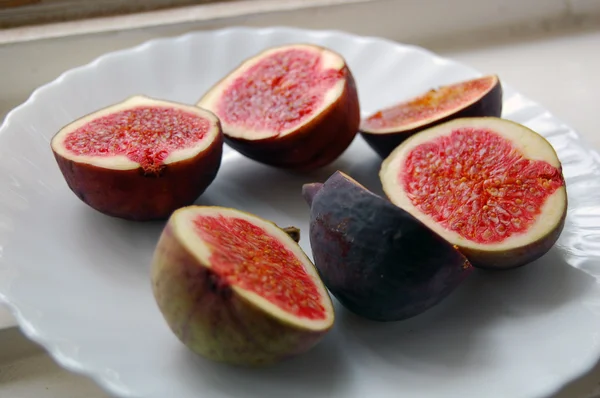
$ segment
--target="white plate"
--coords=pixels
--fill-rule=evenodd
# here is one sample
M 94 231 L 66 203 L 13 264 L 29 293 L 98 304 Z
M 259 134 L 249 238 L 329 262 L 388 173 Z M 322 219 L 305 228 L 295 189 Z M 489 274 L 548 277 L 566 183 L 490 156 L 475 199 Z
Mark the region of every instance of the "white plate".
M 92 111 L 137 93 L 193 104 L 205 90 L 243 59 L 268 46 L 290 42 L 315 42 L 335 49 L 345 56 L 357 80 L 363 114 L 435 86 L 479 75 L 475 70 L 414 47 L 332 31 L 311 31 L 283 28 L 257 29 L 236 28 L 153 41 L 132 49 L 108 54 L 83 67 L 69 71 L 35 92 L 27 102 L 10 113 L 0 131 L 0 297 L 9 304 L 26 335 L 43 345 L 66 369 L 87 374 L 116 395 L 159 398 L 279 397 L 494 397 L 529 398 L 546 396 L 591 367 L 599 357 L 600 289 L 596 279 L 600 272 L 600 157 L 580 141 L 576 133 L 542 108 L 505 85 L 504 117 L 526 124 L 548 138 L 560 155 L 567 181 L 570 204 L 566 227 L 556 247 L 540 260 L 521 269 L 493 274 L 478 272 L 444 302 L 420 316 L 403 322 L 383 324 L 363 321 L 337 306 L 336 329 L 310 353 L 274 368 L 258 370 L 233 369 L 207 362 L 189 353 L 168 330 L 151 296 L 148 265 L 162 223 L 142 224 L 113 219 L 91 210 L 69 191 L 52 156 L 48 141 L 63 124 Z M 336 169 L 342 169 L 376 191 L 381 192 L 377 176 L 379 160 L 359 137 L 336 163 L 310 176 L 294 176 L 253 162 L 228 149 L 217 179 L 198 203 L 239 207 L 284 225 L 298 225 L 303 231 L 301 246 L 309 254 L 307 208 L 299 193 L 302 182 L 326 179 Z

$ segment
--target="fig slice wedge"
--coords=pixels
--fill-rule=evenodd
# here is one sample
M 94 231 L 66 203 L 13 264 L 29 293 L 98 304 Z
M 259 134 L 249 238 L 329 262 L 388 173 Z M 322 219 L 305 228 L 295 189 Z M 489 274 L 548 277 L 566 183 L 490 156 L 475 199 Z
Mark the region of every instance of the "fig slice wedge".
M 169 219 L 157 243 L 151 266 L 151 279 L 154 298 L 167 324 L 178 339 L 193 352 L 210 360 L 244 366 L 269 365 L 306 352 L 316 345 L 334 325 L 334 312 L 331 300 L 313 265 L 289 232 L 262 218 L 236 209 L 213 206 L 201 206 L 193 205 L 176 210 Z
M 412 215 L 370 191 L 341 171 L 337 171 L 323 183 L 312 183 L 303 185 L 302 194 L 310 208 L 309 236 L 314 262 L 324 283 L 333 295 L 350 311 L 364 318 L 377 321 L 397 321 L 407 319 L 422 313 L 436 305 L 453 292 L 473 270 L 467 259 L 458 250 Z
M 221 164 L 223 140 L 219 119 L 211 112 L 194 106 L 137 95 L 80 118 L 63 127 L 51 140 L 51 147 L 56 161 L 69 188 L 86 204 L 104 214 L 125 219 L 139 221 L 166 219 L 175 209 L 192 204 L 215 179 Z
M 567 209 L 567 192 L 560 161 L 552 145 L 543 137 L 525 126 L 508 120 L 492 117 L 457 119 L 421 132 L 402 143 L 383 161 L 380 171 L 380 178 L 385 193 L 393 203 L 409 212 L 462 251 L 474 266 L 482 268 L 506 269 L 525 265 L 542 256 L 553 246 L 563 230 Z
M 360 134 L 371 147 L 383 158 L 387 157 L 395 147 L 409 137 L 423 130 L 453 119 L 465 117 L 500 117 L 502 112 L 503 90 L 498 75 L 487 75 L 476 78 L 442 86 L 375 112 L 361 121 Z
M 360 108 L 355 80 L 343 57 L 334 51 L 317 45 L 300 43 L 269 48 L 245 60 L 214 86 L 197 102 L 198 106 L 213 111 L 221 120 L 227 144 L 250 159 L 275 167 L 299 171 L 310 171 L 331 163 L 345 151 L 357 134 L 360 121 Z

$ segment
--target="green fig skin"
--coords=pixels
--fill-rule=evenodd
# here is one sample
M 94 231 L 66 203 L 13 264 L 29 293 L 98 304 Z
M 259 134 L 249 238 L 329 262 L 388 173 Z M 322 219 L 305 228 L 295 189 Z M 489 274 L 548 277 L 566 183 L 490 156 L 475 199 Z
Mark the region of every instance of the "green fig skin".
M 167 224 L 158 242 L 151 266 L 151 278 L 152 290 L 157 304 L 168 326 L 178 339 L 193 352 L 209 360 L 233 365 L 253 367 L 270 365 L 306 352 L 315 346 L 330 329 L 316 331 L 299 328 L 283 321 L 258 308 L 254 304 L 237 293 L 235 289 L 209 267 L 199 264 L 199 260 L 178 240 L 172 226 Z

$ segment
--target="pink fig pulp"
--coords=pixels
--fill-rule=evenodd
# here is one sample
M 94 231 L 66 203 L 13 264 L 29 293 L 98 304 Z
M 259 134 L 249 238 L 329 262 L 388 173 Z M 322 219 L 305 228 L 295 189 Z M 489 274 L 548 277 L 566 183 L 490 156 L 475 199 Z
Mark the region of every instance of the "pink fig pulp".
M 567 208 L 567 194 L 561 164 L 551 144 L 540 135 L 520 124 L 499 118 L 488 117 L 457 119 L 432 128 L 410 138 L 396 148 L 382 164 L 380 175 L 384 191 L 391 201 L 412 214 L 461 250 L 475 267 L 505 269 L 525 265 L 542 256 L 554 245 L 564 226 Z
M 442 86 L 437 89 L 432 89 L 420 95 L 377 111 L 361 121 L 360 132 L 365 141 L 383 158 L 387 157 L 398 145 L 411 136 L 434 126 L 454 119 L 468 117 L 501 117 L 502 107 L 503 90 L 498 75 L 489 75 Z
M 332 327 L 334 318 L 332 303 L 313 265 L 292 237 L 272 223 L 253 215 L 232 209 L 218 207 L 190 206 L 176 210 L 169 220 L 158 242 L 153 259 L 151 275 L 153 293 L 159 308 L 172 332 L 192 351 L 210 360 L 238 365 L 267 365 L 304 353 L 317 344 Z
M 220 122 L 211 112 L 192 106 L 140 96 L 134 96 L 124 101 L 102 109 L 72 122 L 60 130 L 52 139 L 51 147 L 58 165 L 69 188 L 82 201 L 98 211 L 111 216 L 138 221 L 165 219 L 177 208 L 192 204 L 214 180 L 221 164 L 223 140 Z
M 360 111 L 357 90 L 353 75 L 342 56 L 329 49 L 310 44 L 294 44 L 270 48 L 246 60 L 213 87 L 198 101 L 197 105 L 210 110 L 216 114 L 222 122 L 226 143 L 247 157 L 271 166 L 298 171 L 308 171 L 322 167 L 332 162 L 344 152 L 356 136 L 360 120 Z

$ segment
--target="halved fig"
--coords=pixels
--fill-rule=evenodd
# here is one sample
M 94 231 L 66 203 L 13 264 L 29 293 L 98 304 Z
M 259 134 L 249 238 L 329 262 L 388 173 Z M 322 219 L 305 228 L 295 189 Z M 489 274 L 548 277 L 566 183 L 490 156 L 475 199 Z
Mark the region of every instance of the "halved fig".
M 410 214 L 381 197 L 371 192 L 344 173 L 337 171 L 324 183 L 304 184 L 303 195 L 310 207 L 310 226 L 309 237 L 315 264 L 323 281 L 333 295 L 349 310 L 360 316 L 377 321 L 398 321 L 418 315 L 439 303 L 460 285 L 473 269 L 466 258 L 454 247 Z
M 512 268 L 524 265 L 542 256 L 553 246 L 563 229 L 567 207 L 567 194 L 561 164 L 551 144 L 540 135 L 526 127 L 515 122 L 493 117 L 457 119 L 432 128 L 410 138 L 396 148 L 382 164 L 380 176 L 384 191 L 391 201 L 412 214 L 461 250 L 474 266 L 484 268 Z
M 489 75 L 473 79 L 439 87 L 416 97 L 378 111 L 361 121 L 360 130 L 361 135 L 370 146 L 382 157 L 386 157 L 402 142 L 409 137 L 423 130 L 456 118 L 469 117 L 501 116 L 503 91 L 500 81 L 496 75 Z
M 223 138 L 219 119 L 212 113 L 198 107 L 154 99 L 144 96 L 133 96 L 124 101 L 94 112 L 63 127 L 52 139 L 51 147 L 59 167 L 70 189 L 87 205 L 107 215 L 137 221 L 165 219 L 177 208 L 192 204 L 214 180 L 221 164 Z
M 171 330 L 191 351 L 211 360 L 238 365 L 267 365 L 306 352 L 318 343 L 333 326 L 334 312 L 331 300 L 313 265 L 293 238 L 274 224 L 257 216 L 234 209 L 212 206 L 188 206 L 175 211 L 164 228 L 154 254 L 151 271 L 152 290 L 157 304 Z
M 207 92 L 197 105 L 215 113 L 222 122 L 226 143 L 247 157 L 272 166 L 300 171 L 316 169 L 332 162 L 344 152 L 357 134 L 360 121 L 359 102 L 354 78 L 343 57 L 329 49 L 310 44 L 294 44 L 270 48 L 246 60 Z

